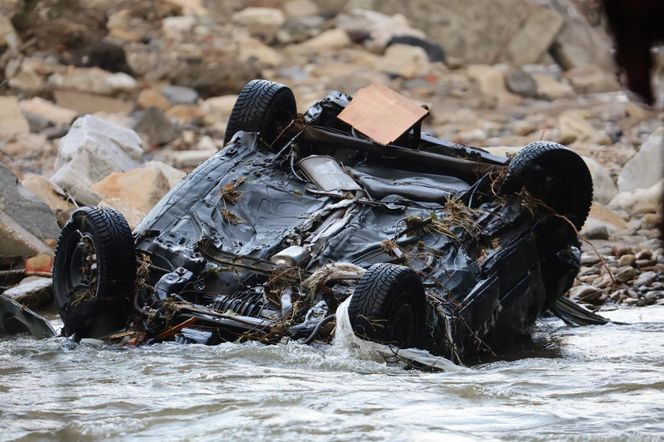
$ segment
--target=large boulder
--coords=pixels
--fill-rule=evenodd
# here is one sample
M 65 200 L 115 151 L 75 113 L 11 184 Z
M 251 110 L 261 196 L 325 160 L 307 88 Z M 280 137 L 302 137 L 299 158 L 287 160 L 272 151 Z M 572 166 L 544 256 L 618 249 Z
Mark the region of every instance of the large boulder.
M 21 226 L 33 235 L 42 240 L 49 239 L 56 239 L 60 231 L 55 217 L 48 206 L 37 197 L 19 184 L 18 179 L 11 170 L 0 164 L 0 210 L 7 214 Z
M 618 192 L 618 190 L 608 171 L 592 157 L 582 156 L 582 157 L 591 173 L 593 184 L 593 200 L 601 204 L 608 204 L 611 200 Z
M 664 177 L 664 127 L 660 127 L 656 131 L 652 133 L 648 139 L 641 147 L 638 153 L 626 163 L 618 178 L 618 189 L 622 192 L 627 192 L 639 189 L 650 188 Z

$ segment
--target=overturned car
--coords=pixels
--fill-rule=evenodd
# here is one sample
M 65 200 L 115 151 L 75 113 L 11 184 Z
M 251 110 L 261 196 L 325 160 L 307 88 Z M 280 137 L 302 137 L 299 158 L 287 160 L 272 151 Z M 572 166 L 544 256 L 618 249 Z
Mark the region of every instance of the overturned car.
M 549 310 L 572 322 L 585 314 L 561 296 L 571 287 L 580 265 L 580 246 L 577 235 L 589 212 L 592 198 L 592 180 L 584 161 L 572 151 L 552 142 L 531 143 L 510 160 L 477 148 L 450 143 L 420 132 L 425 108 L 409 108 L 413 118 L 391 120 L 395 105 L 405 101 L 394 92 L 380 87 L 362 101 L 334 92 L 299 115 L 293 94 L 285 85 L 257 79 L 246 85 L 235 104 L 227 128 L 224 148 L 197 168 L 159 202 L 132 233 L 121 214 L 109 208 L 85 207 L 75 212 L 60 234 L 54 264 L 54 292 L 67 336 L 124 339 L 136 344 L 171 340 L 211 344 L 228 341 L 257 340 L 265 342 L 329 340 L 334 333 L 335 314 L 341 306 L 348 315 L 354 333 L 360 338 L 402 348 L 419 348 L 459 362 L 526 336 L 539 315 Z M 384 131 L 392 138 L 377 140 Z

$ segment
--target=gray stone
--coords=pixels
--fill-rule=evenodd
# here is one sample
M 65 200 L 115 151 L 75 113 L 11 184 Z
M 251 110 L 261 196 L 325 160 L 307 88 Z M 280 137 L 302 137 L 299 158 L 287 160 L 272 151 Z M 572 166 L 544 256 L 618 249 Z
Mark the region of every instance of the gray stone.
M 593 158 L 586 156 L 582 156 L 583 159 L 591 173 L 593 184 L 593 200 L 602 204 L 608 204 L 611 200 L 614 197 L 618 194 L 618 190 L 611 177 L 608 171 Z
M 195 104 L 199 97 L 198 93 L 193 89 L 188 87 L 182 86 L 170 85 L 166 85 L 161 89 L 161 93 L 173 104 Z
M 619 282 L 626 282 L 634 278 L 636 274 L 636 269 L 630 266 L 624 266 L 626 267 L 621 267 L 618 271 L 614 276 L 615 280 Z
M 648 139 L 641 147 L 638 153 L 625 164 L 618 178 L 618 188 L 620 192 L 633 191 L 637 189 L 646 189 L 651 187 L 660 181 L 664 176 L 664 169 L 661 164 L 664 164 L 664 127 L 660 127 L 650 135 Z
M 5 296 L 33 309 L 45 306 L 52 300 L 52 278 L 38 277 L 27 277 L 20 284 L 1 293 Z
M 640 288 L 638 287 L 646 286 L 653 282 L 657 277 L 657 273 L 650 271 L 646 272 L 644 272 L 639 275 L 633 282 L 634 287 Z
M 48 206 L 38 198 L 18 183 L 18 180 L 11 170 L 0 164 L 0 210 L 10 215 L 21 226 L 40 239 L 54 239 L 58 237 L 60 230 L 58 227 L 55 217 Z
M 77 170 L 88 177 L 91 182 L 97 182 L 109 174 L 116 171 L 123 172 L 138 167 L 143 153 L 142 144 L 140 138 L 134 131 L 94 116 L 89 115 L 76 119 L 67 135 L 60 140 L 56 165 L 60 167 L 79 158 Z M 68 190 L 56 177 L 60 178 L 62 174 L 56 172 L 52 181 L 64 189 Z
M 171 120 L 165 116 L 161 110 L 151 107 L 142 112 L 134 127 L 136 131 L 145 135 L 151 144 L 156 145 L 164 145 L 174 140 L 179 137 L 180 132 L 176 125 Z
M 42 241 L 23 227 L 2 211 L 0 209 L 0 257 L 21 257 L 26 258 L 42 254 L 53 254 L 52 250 Z
M 570 297 L 577 300 L 588 303 L 593 303 L 599 300 L 602 295 L 602 291 L 594 286 L 588 285 L 581 285 L 575 287 L 570 290 Z
M 507 75 L 505 79 L 507 89 L 511 92 L 522 96 L 531 98 L 537 96 L 537 84 L 533 77 L 522 69 L 512 69 Z

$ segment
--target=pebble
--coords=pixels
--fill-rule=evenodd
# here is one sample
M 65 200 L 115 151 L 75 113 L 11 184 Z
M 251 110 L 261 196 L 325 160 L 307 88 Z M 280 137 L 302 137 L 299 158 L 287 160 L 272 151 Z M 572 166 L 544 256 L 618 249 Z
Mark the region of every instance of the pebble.
M 650 250 L 645 249 L 640 251 L 635 255 L 635 256 L 637 260 L 647 260 L 651 258 L 652 256 L 652 251 Z
M 630 266 L 624 266 L 626 267 L 621 267 L 618 271 L 614 276 L 615 280 L 619 282 L 625 282 L 629 281 L 635 277 L 636 275 L 636 269 Z
M 618 261 L 618 266 L 621 267 L 629 266 L 633 266 L 636 261 L 636 257 L 634 255 L 630 254 L 625 254 L 621 256 L 620 257 Z
M 642 273 L 634 280 L 633 285 L 638 288 L 642 286 L 648 285 L 654 281 L 657 276 L 658 275 L 654 272 L 650 271 Z

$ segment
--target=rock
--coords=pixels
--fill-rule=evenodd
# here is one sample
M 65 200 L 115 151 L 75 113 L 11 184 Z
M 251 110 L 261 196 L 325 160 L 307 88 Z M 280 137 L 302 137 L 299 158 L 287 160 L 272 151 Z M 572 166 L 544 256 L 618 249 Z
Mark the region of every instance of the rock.
M 210 125 L 221 122 L 225 125 L 228 120 L 233 107 L 238 97 L 237 95 L 228 95 L 224 96 L 210 98 L 204 101 L 201 106 L 204 116 L 204 120 L 206 124 Z
M 494 66 L 486 65 L 470 65 L 467 70 L 469 77 L 475 81 L 478 85 L 481 93 L 486 96 L 493 97 L 498 97 L 506 93 L 504 76 L 502 71 Z
M 616 281 L 621 282 L 628 282 L 636 276 L 636 269 L 631 266 L 627 266 L 619 268 L 618 272 L 615 273 L 614 277 Z
M 21 42 L 19 37 L 10 19 L 10 15 L 0 14 L 0 47 L 9 47 L 12 51 L 16 51 L 18 47 Z
M 49 254 L 41 254 L 26 259 L 24 265 L 26 272 L 40 272 L 49 273 L 52 271 L 53 263 L 53 255 Z
M 377 69 L 390 74 L 397 75 L 403 78 L 409 79 L 417 77 L 421 77 L 429 73 L 430 69 L 430 64 L 425 50 L 419 47 L 397 44 L 387 48 L 383 57 L 379 59 Z
M 352 44 L 347 32 L 342 29 L 332 29 L 323 32 L 320 34 L 298 45 L 297 48 L 309 51 L 325 51 L 341 49 Z
M 166 156 L 167 161 L 171 163 L 171 165 L 177 168 L 186 168 L 195 167 L 205 161 L 213 155 L 217 153 L 217 150 L 188 150 L 184 151 L 175 151 L 169 152 Z
M 649 272 L 644 272 L 639 275 L 638 276 L 633 282 L 633 287 L 637 288 L 651 284 L 657 277 L 656 273 L 652 271 L 647 271 Z
M 127 114 L 133 109 L 133 103 L 120 99 L 108 97 L 87 93 L 72 91 L 56 90 L 54 94 L 56 102 L 59 106 L 75 111 L 79 114 L 92 114 L 100 112 L 110 113 Z
M 446 59 L 445 54 L 441 46 L 421 38 L 410 35 L 394 35 L 387 43 L 387 47 L 388 47 L 394 44 L 403 44 L 418 47 L 424 49 L 430 62 L 440 62 L 445 63 Z
M 203 117 L 203 112 L 199 106 L 195 105 L 175 105 L 166 111 L 165 115 L 170 118 L 172 118 L 183 124 L 191 124 L 199 120 Z
M 72 196 L 78 201 L 85 204 L 93 205 L 98 203 L 100 199 L 99 194 L 89 190 L 92 184 L 99 181 L 113 172 L 122 172 L 139 167 L 143 152 L 140 137 L 133 131 L 96 117 L 89 115 L 76 119 L 67 135 L 60 140 L 56 166 L 60 167 L 50 180 Z
M 160 169 L 155 167 L 134 169 L 124 173 L 116 172 L 112 173 L 93 186 L 93 190 L 103 195 L 106 200 L 113 198 L 119 199 L 128 205 L 142 212 L 147 213 L 170 189 L 170 185 L 168 179 Z
M 515 65 L 521 65 L 531 63 L 540 59 L 545 52 L 549 49 L 554 38 L 563 25 L 564 21 L 563 17 L 552 8 L 546 7 L 535 8 L 535 9 L 511 37 L 504 50 L 504 59 L 509 62 Z
M 22 257 L 26 258 L 42 254 L 53 254 L 53 251 L 41 240 L 27 230 L 0 209 L 0 257 Z
M 566 98 L 572 98 L 575 94 L 573 89 L 569 84 L 563 83 L 548 75 L 542 74 L 533 74 L 532 76 L 537 85 L 537 97 L 540 98 L 552 101 L 557 99 Z
M 266 45 L 259 40 L 254 38 L 247 38 L 239 41 L 238 46 L 240 62 L 257 62 L 262 65 L 269 66 L 277 66 L 283 61 L 280 53 Z
M 24 112 L 39 116 L 56 125 L 69 125 L 77 116 L 77 112 L 54 104 L 49 101 L 36 97 L 29 100 L 24 100 L 19 103 L 20 109 Z
M 0 209 L 7 214 L 11 214 L 11 217 L 25 229 L 37 237 L 43 240 L 57 238 L 60 232 L 56 220 L 49 207 L 37 197 L 18 183 L 18 180 L 11 170 L 0 164 Z
M 581 257 L 581 265 L 584 266 L 591 266 L 599 262 L 600 262 L 600 257 L 596 254 L 591 254 L 583 253 Z
M 532 98 L 537 95 L 537 84 L 533 77 L 522 69 L 511 69 L 505 78 L 505 83 L 508 90 L 513 93 L 526 97 Z
M 8 139 L 20 134 L 27 134 L 30 130 L 28 122 L 20 110 L 16 97 L 10 96 L 0 96 L 0 140 L 4 139 Z
M 182 40 L 191 32 L 193 27 L 196 25 L 197 21 L 196 17 L 191 15 L 187 15 L 181 16 L 166 17 L 162 19 L 162 32 L 164 36 L 173 40 Z
M 145 164 L 145 168 L 150 168 L 158 170 L 165 176 L 168 182 L 169 188 L 172 188 L 180 182 L 186 175 L 185 173 L 165 163 L 158 161 L 151 161 Z
M 359 42 L 363 42 L 368 49 L 377 52 L 383 52 L 390 42 L 397 36 L 401 38 L 409 36 L 425 40 L 427 36 L 420 30 L 412 28 L 404 15 L 398 13 L 388 15 L 366 9 L 350 9 L 350 14 L 342 14 L 336 18 L 336 23 L 337 27 L 344 30 L 350 35 L 356 36 L 353 40 Z
M 664 178 L 648 189 L 637 189 L 633 191 L 627 191 L 618 193 L 611 201 L 609 206 L 624 210 L 630 214 L 640 213 L 657 212 L 660 207 L 660 205 L 664 191 Z
M 607 225 L 603 222 L 592 218 L 588 218 L 579 234 L 588 239 L 609 239 L 609 230 Z
M 652 251 L 647 249 L 645 249 L 638 252 L 635 257 L 638 260 L 648 260 L 652 258 Z
M 27 94 L 33 95 L 39 93 L 44 87 L 44 79 L 32 69 L 22 66 L 21 67 L 20 71 L 11 77 L 8 84 L 14 89 L 18 90 Z
M 594 303 L 599 300 L 602 295 L 602 291 L 599 289 L 591 285 L 581 285 L 574 287 L 570 290 L 569 295 L 572 299 L 587 303 Z
M 593 184 L 593 200 L 601 204 L 608 204 L 611 200 L 619 192 L 608 171 L 595 160 L 594 158 L 586 156 L 582 156 L 583 159 L 591 173 Z
M 38 115 L 29 112 L 23 111 L 23 114 L 28 122 L 31 133 L 39 133 L 43 131 L 52 126 L 50 122 L 44 118 Z
M 664 169 L 661 164 L 664 164 L 664 127 L 660 127 L 652 133 L 645 143 L 643 143 L 638 153 L 625 164 L 618 178 L 618 188 L 620 192 L 632 191 L 638 189 L 650 188 L 658 182 L 664 177 Z
M 45 203 L 46 203 L 53 212 L 70 210 L 75 207 L 73 203 L 67 200 L 64 192 L 46 178 L 40 175 L 32 174 L 26 174 L 21 181 L 21 184 L 32 193 L 40 198 Z
M 644 225 L 655 226 L 661 223 L 662 223 L 663 219 L 662 215 L 659 213 L 648 213 L 643 216 L 643 220 L 642 221 Z
M 167 85 L 161 88 L 161 94 L 172 104 L 192 104 L 196 103 L 199 97 L 198 93 L 193 89 L 188 87 L 172 85 Z
M 319 14 L 319 9 L 317 5 L 310 0 L 291 0 L 286 3 L 283 8 L 285 13 L 288 17 L 299 18 L 306 17 L 315 16 Z
M 4 296 L 14 300 L 32 309 L 39 308 L 48 305 L 52 299 L 52 278 L 40 277 L 27 277 L 16 286 L 6 290 L 2 294 Z
M 621 267 L 629 266 L 633 266 L 636 261 L 636 259 L 634 255 L 630 254 L 625 254 L 620 257 L 618 261 L 618 265 Z
M 111 73 L 97 67 L 89 68 L 76 68 L 70 67 L 65 73 L 55 73 L 49 77 L 49 82 L 56 87 L 66 89 L 103 95 L 111 95 L 118 92 L 130 92 L 135 90 L 138 86 L 137 80 L 125 73 Z
M 164 111 L 169 108 L 171 104 L 167 98 L 163 94 L 158 91 L 154 89 L 143 89 L 140 93 L 137 99 L 137 102 L 139 106 L 145 109 L 148 108 L 153 107 Z
M 152 145 L 164 145 L 174 140 L 179 137 L 180 133 L 179 129 L 173 124 L 169 118 L 165 117 L 162 111 L 155 107 L 151 107 L 142 112 L 134 127 L 137 132 L 145 135 Z
M 627 223 L 617 214 L 611 210 L 596 202 L 592 202 L 591 209 L 588 217 L 605 225 L 609 233 L 613 234 L 620 231 L 623 231 L 628 228 Z
M 583 94 L 615 91 L 620 90 L 620 86 L 614 73 L 595 65 L 588 65 L 581 67 L 577 67 L 565 72 L 565 77 L 569 82 L 577 93 Z
M 558 119 L 558 123 L 560 128 L 560 134 L 559 141 L 564 144 L 567 144 L 575 142 L 606 145 L 612 144 L 610 137 L 604 132 L 594 128 L 586 119 L 590 115 L 586 111 L 571 109 L 561 113 Z
M 282 11 L 274 8 L 258 7 L 248 7 L 232 15 L 232 21 L 237 24 L 246 27 L 252 35 L 257 36 L 269 41 L 273 39 L 275 34 L 285 21 L 285 17 Z

